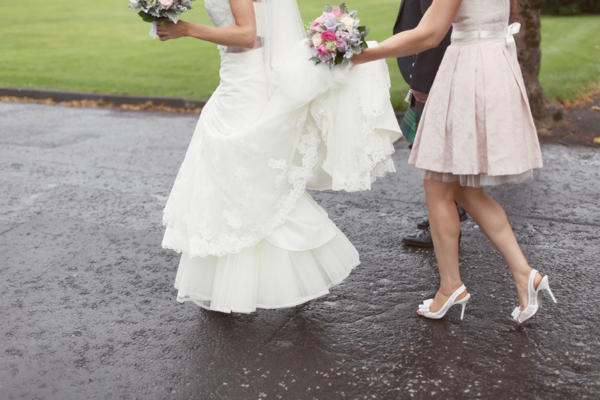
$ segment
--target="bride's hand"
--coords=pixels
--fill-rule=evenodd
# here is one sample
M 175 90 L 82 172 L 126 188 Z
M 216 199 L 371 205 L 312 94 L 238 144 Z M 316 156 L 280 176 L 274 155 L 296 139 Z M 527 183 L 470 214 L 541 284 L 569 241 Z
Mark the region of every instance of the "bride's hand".
M 161 24 L 159 23 L 157 27 L 157 33 L 161 41 L 164 41 L 172 39 L 176 39 L 187 35 L 187 23 L 185 21 L 179 20 L 177 24 L 176 24 L 171 21 L 166 21 Z

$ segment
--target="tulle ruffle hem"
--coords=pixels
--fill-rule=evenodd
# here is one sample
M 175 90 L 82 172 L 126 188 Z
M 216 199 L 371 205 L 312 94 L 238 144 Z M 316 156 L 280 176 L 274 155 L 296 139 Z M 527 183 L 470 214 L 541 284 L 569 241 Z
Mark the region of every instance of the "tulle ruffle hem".
M 255 246 L 243 250 L 237 254 L 230 254 L 220 257 L 190 258 L 184 253 L 181 258 L 175 286 L 179 290 L 177 298 L 179 302 L 191 301 L 199 306 L 212 311 L 250 313 L 259 308 L 270 309 L 292 307 L 327 294 L 330 287 L 343 281 L 359 263 L 358 252 L 341 231 L 336 228 L 337 232 L 333 238 L 318 248 L 304 251 L 289 251 L 276 246 L 265 239 Z
M 457 175 L 450 173 L 444 173 L 422 169 L 418 169 L 424 179 L 433 179 L 445 182 L 455 182 L 459 181 L 461 186 L 475 187 L 494 186 L 508 183 L 515 184 L 521 183 L 533 180 L 533 169 L 520 174 L 512 175 L 506 175 L 494 176 L 483 173 L 475 175 Z

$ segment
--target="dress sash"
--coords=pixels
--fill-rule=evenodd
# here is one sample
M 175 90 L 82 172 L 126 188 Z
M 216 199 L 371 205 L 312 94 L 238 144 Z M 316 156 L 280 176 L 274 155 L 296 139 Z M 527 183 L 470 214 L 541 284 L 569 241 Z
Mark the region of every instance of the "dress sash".
M 453 30 L 451 37 L 453 39 L 505 39 L 508 50 L 515 61 L 518 65 L 516 42 L 515 43 L 514 35 L 520 31 L 521 23 L 512 23 L 506 30 L 500 31 L 485 30 L 473 31 L 457 31 Z

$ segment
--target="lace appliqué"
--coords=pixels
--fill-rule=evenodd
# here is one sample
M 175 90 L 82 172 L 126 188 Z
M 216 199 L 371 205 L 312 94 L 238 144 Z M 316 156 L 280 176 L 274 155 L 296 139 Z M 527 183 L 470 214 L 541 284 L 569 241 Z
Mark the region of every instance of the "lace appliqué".
M 377 120 L 384 112 L 390 101 L 389 92 L 391 85 L 388 68 L 385 62 L 366 64 L 360 72 L 363 76 L 368 73 L 371 85 L 358 90 L 354 97 L 348 96 L 346 92 L 340 93 L 339 97 L 325 98 L 319 98 L 315 103 L 317 109 L 318 121 L 324 140 L 327 145 L 327 155 L 322 168 L 332 176 L 332 189 L 351 192 L 358 191 L 370 190 L 373 182 L 387 173 L 396 171 L 391 156 L 394 152 L 393 141 L 388 135 L 383 134 L 376 129 Z M 345 124 L 339 118 L 345 119 L 350 117 L 353 121 L 359 121 L 360 130 L 351 124 Z M 332 104 L 336 105 L 338 112 L 332 112 Z M 350 132 L 345 132 L 340 126 L 346 126 Z M 350 147 L 354 151 L 348 151 Z M 350 80 L 354 79 L 351 75 Z
M 164 210 L 163 223 L 166 227 L 163 247 L 186 253 L 190 257 L 225 256 L 255 245 L 284 223 L 289 213 L 295 208 L 298 198 L 302 196 L 318 162 L 321 142 L 326 142 L 322 169 L 333 177 L 332 189 L 349 191 L 368 190 L 375 179 L 395 169 L 391 157 L 394 132 L 377 129 L 377 120 L 389 107 L 389 77 L 385 62 L 373 63 L 342 71 L 320 69 L 307 62 L 309 49 L 301 45 L 288 66 L 298 66 L 299 70 L 292 70 L 270 99 L 263 99 L 256 95 L 261 88 L 241 80 L 241 85 L 231 85 L 239 78 L 249 77 L 248 82 L 256 83 L 261 76 L 261 59 L 248 62 L 254 53 L 250 52 L 230 61 L 245 66 L 241 72 L 236 68 L 225 69 L 223 79 L 229 90 L 217 90 L 215 104 L 232 104 L 232 106 L 214 107 L 210 101 L 204 109 Z M 239 119 L 239 110 L 254 99 L 265 100 L 267 109 L 258 120 L 245 123 Z M 265 88 L 270 83 L 265 79 Z
M 289 213 L 295 208 L 297 200 L 304 192 L 318 158 L 317 149 L 321 141 L 316 127 L 304 117 L 306 128 L 302 134 L 296 133 L 298 143 L 294 154 L 289 155 L 290 160 L 300 158 L 300 164 L 290 164 L 286 159 L 267 158 L 265 151 L 254 155 L 264 160 L 264 166 L 274 171 L 284 171 L 274 175 L 271 183 L 256 184 L 262 188 L 274 188 L 260 193 L 255 193 L 249 171 L 239 167 L 233 172 L 232 180 L 227 179 L 227 163 L 233 160 L 224 154 L 215 154 L 214 151 L 239 153 L 244 151 L 238 146 L 248 143 L 240 140 L 229 141 L 229 146 L 215 144 L 224 138 L 210 138 L 211 134 L 201 130 L 195 134 L 205 134 L 204 141 L 208 149 L 198 160 L 186 157 L 179 173 L 164 211 L 163 220 L 166 230 L 162 245 L 179 253 L 184 252 L 191 257 L 221 256 L 231 253 L 238 253 L 245 248 L 253 246 L 266 237 L 276 228 L 284 223 Z M 201 201 L 196 205 L 181 204 L 200 197 L 192 197 L 194 192 L 203 190 L 197 184 L 202 181 L 211 182 L 215 186 L 205 189 L 212 190 L 207 201 Z M 214 210 L 221 209 L 220 213 L 202 214 L 192 213 L 182 219 L 179 212 L 183 208 L 196 209 L 204 207 Z M 299 132 L 296 123 L 288 127 L 289 131 L 279 134 L 292 136 L 294 132 Z M 221 226 L 221 232 L 217 234 L 211 226 Z M 269 171 L 254 164 L 257 170 Z M 210 164 L 210 168 L 203 168 L 202 164 Z M 268 215 L 267 219 L 261 219 L 259 215 Z M 198 175 L 195 180 L 187 175 Z M 208 170 L 211 176 L 205 176 Z M 259 210 L 266 210 L 263 214 Z M 228 181 L 236 184 L 227 184 Z

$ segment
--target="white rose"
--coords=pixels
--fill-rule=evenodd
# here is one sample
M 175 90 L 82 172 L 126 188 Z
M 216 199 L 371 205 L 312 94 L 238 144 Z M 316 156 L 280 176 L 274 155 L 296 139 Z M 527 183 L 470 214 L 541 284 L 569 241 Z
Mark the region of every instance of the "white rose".
M 346 17 L 341 20 L 342 25 L 343 23 L 344 25 L 347 30 L 351 30 L 354 27 L 355 21 L 356 20 L 350 17 Z
M 317 47 L 322 44 L 322 40 L 321 35 L 320 33 L 315 33 L 317 34 L 313 35 L 312 40 L 314 46 Z

